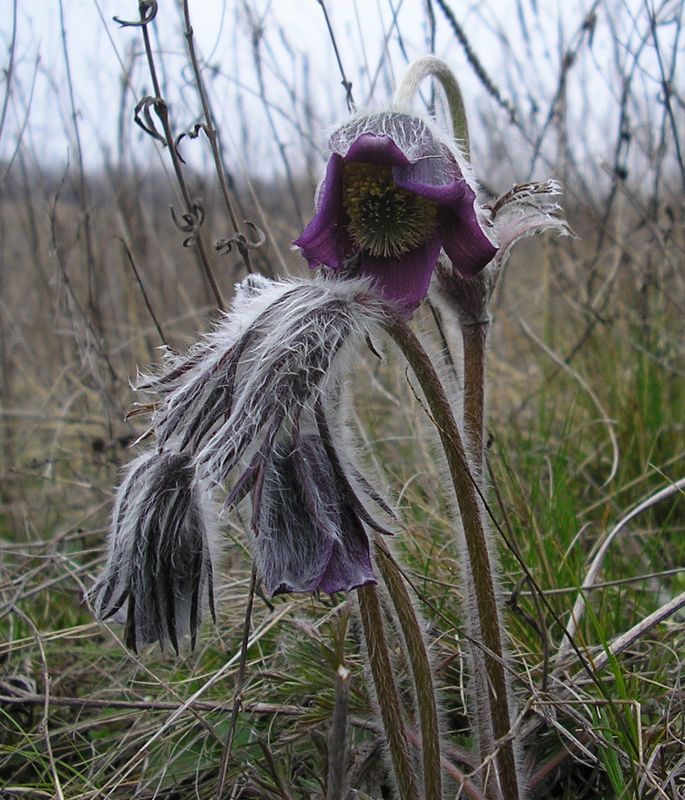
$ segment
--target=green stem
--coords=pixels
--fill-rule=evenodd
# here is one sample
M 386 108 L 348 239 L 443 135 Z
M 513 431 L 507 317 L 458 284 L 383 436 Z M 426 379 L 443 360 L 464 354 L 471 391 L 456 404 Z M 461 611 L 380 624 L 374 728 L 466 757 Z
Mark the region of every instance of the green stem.
M 454 137 L 460 144 L 467 157 L 469 153 L 469 136 L 468 125 L 462 93 L 458 83 L 452 71 L 445 62 L 434 56 L 425 56 L 414 61 L 405 75 L 394 96 L 394 104 L 400 110 L 409 110 L 421 83 L 428 77 L 433 77 L 439 81 L 446 95 L 450 111 Z
M 398 691 L 394 680 L 377 589 L 374 585 L 367 585 L 357 589 L 362 626 L 377 699 L 381 714 L 399 796 L 403 800 L 419 800 L 418 782 L 415 774 L 401 710 Z
M 395 610 L 405 640 L 407 652 L 413 676 L 421 731 L 421 745 L 423 765 L 424 800 L 442 800 L 442 782 L 438 717 L 434 685 L 423 633 L 401 572 L 391 553 L 387 549 L 380 535 L 376 533 L 373 537 L 377 555 L 377 564 L 386 586 Z
M 444 389 L 429 357 L 414 334 L 402 319 L 395 315 L 386 322 L 385 328 L 402 352 L 420 384 L 428 404 L 446 456 L 461 516 L 473 585 L 476 612 L 485 650 L 481 656 L 487 675 L 487 700 L 495 738 L 501 741 L 495 757 L 502 797 L 506 800 L 521 800 L 513 743 L 509 736 L 511 725 L 508 691 L 501 624 L 490 557 L 475 480 L 471 475 L 460 434 Z M 481 756 L 489 756 L 491 752 L 483 752 Z
M 489 322 L 461 323 L 461 331 L 463 343 L 464 369 L 464 427 L 473 467 L 482 485 L 484 458 L 484 397 L 485 375 L 485 356 Z

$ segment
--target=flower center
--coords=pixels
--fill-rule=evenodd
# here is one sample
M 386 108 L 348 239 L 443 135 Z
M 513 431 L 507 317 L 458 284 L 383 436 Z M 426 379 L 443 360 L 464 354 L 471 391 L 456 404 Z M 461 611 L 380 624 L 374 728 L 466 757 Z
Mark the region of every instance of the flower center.
M 349 218 L 348 231 L 353 241 L 364 251 L 376 257 L 398 258 L 424 244 L 437 229 L 437 204 L 416 194 L 400 188 L 394 182 L 391 167 L 366 163 L 351 162 L 344 165 L 343 184 L 343 207 Z

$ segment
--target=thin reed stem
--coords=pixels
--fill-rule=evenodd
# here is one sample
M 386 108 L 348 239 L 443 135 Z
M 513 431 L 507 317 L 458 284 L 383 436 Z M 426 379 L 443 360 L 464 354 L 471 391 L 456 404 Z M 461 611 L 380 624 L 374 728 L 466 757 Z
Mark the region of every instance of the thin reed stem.
M 373 680 L 399 797 L 403 800 L 419 800 L 420 795 L 404 724 L 398 691 L 393 676 L 393 670 L 389 654 L 378 591 L 374 585 L 366 585 L 357 590 L 361 620 Z
M 341 77 L 341 84 L 345 90 L 347 106 L 350 113 L 354 113 L 356 109 L 352 93 L 352 82 L 348 80 L 344 69 L 340 53 L 324 0 L 317 0 L 323 12 L 331 43 L 333 47 Z
M 171 126 L 168 107 L 162 96 L 149 35 L 148 26 L 157 14 L 157 4 L 143 1 L 139 6 L 142 32 L 148 67 L 154 90 L 153 107 L 162 125 L 164 133 L 163 139 L 169 153 L 178 186 L 182 196 L 186 214 L 189 219 L 195 219 L 197 224 L 192 236 L 195 251 L 201 269 L 209 285 L 218 309 L 223 312 L 226 307 L 219 287 L 213 273 L 208 254 L 200 231 L 201 223 L 198 218 L 197 205 L 191 197 L 183 172 Z
M 328 753 L 327 763 L 328 767 L 326 800 L 342 800 L 346 796 L 347 768 L 347 748 L 348 712 L 350 685 L 350 670 L 341 663 L 336 670 L 335 687 L 335 701 L 327 743 Z
M 238 672 L 236 679 L 234 697 L 229 728 L 225 743 L 220 766 L 217 796 L 217 800 L 223 799 L 229 765 L 239 712 L 242 707 L 247 665 L 247 657 L 254 599 L 257 577 L 256 567 L 253 567 L 248 592 L 248 600 L 245 614 Z
M 69 50 L 67 43 L 66 25 L 64 14 L 63 0 L 59 0 L 59 10 L 62 46 L 75 146 L 79 185 L 78 198 L 84 233 L 83 239 L 84 245 L 84 253 L 87 271 L 88 301 L 88 309 L 92 318 L 93 326 L 98 333 L 100 338 L 104 340 L 101 312 L 99 305 L 100 283 L 97 279 L 97 272 L 95 262 L 95 249 L 91 221 L 90 201 L 79 124 L 79 115 L 77 111 Z
M 232 200 L 221 156 L 219 141 L 214 123 L 214 119 L 196 54 L 194 43 L 193 29 L 190 20 L 190 14 L 187 0 L 183 0 L 183 12 L 185 25 L 184 34 L 187 44 L 194 76 L 205 120 L 203 128 L 210 144 L 213 159 L 225 207 L 235 234 L 235 243 L 248 274 L 253 273 L 246 237 L 242 232 Z
M 443 387 L 430 359 L 417 338 L 402 319 L 395 315 L 385 325 L 386 330 L 398 346 L 412 369 L 423 391 L 444 450 L 462 520 L 474 596 L 474 608 L 486 653 L 479 655 L 486 673 L 488 689 L 486 695 L 494 735 L 499 745 L 495 758 L 502 797 L 506 800 L 520 800 L 521 795 L 513 742 L 509 736 L 512 727 L 500 616 L 497 602 L 493 572 L 477 490 L 479 486 L 470 471 L 459 430 Z M 484 750 L 480 756 L 485 757 L 493 754 Z M 477 662 L 474 667 L 477 672 L 480 666 Z
M 262 33 L 258 22 L 253 22 L 252 47 L 253 61 L 258 82 L 259 92 L 274 142 L 279 153 L 284 170 L 285 177 L 299 228 L 304 228 L 305 221 L 292 169 L 285 145 L 280 136 L 266 92 L 261 54 L 261 41 Z
M 407 653 L 413 676 L 421 733 L 421 747 L 423 763 L 424 800 L 442 800 L 442 783 L 439 727 L 434 683 L 422 630 L 400 569 L 378 533 L 374 533 L 374 541 L 377 557 L 376 561 L 393 605 L 405 640 Z

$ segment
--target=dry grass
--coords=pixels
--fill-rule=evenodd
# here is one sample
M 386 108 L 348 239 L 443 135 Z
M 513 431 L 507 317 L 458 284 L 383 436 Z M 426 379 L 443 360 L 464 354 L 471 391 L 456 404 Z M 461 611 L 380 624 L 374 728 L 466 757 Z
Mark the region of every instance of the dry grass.
M 551 172 L 566 181 L 566 211 L 580 239 L 528 242 L 516 252 L 497 294 L 490 358 L 489 411 L 491 490 L 488 498 L 503 557 L 502 580 L 532 796 L 554 798 L 685 798 L 684 619 L 685 522 L 680 485 L 685 466 L 684 402 L 683 167 L 679 150 L 684 106 L 676 69 L 683 4 L 666 2 L 654 11 L 637 5 L 632 27 L 626 7 L 599 2 L 567 35 L 552 91 L 541 90 L 522 50 L 512 49 L 511 72 L 494 85 L 470 55 L 475 83 L 492 102 L 481 103 L 476 152 L 491 190 L 506 189 L 512 174 Z M 93 623 L 82 597 L 101 564 L 113 489 L 141 426 L 123 418 L 134 397 L 127 382 L 138 366 L 152 362 L 162 341 L 181 349 L 207 326 L 217 304 L 196 253 L 169 217 L 168 204 L 182 209 L 178 187 L 155 168 L 134 171 L 123 161 L 91 175 L 77 163 L 49 170 L 24 139 L 0 169 L 0 554 L 0 798 L 215 797 L 238 671 L 251 567 L 241 516 L 225 520 L 218 626 L 206 625 L 197 650 L 175 659 L 168 654 L 125 652 L 118 629 Z M 289 597 L 271 601 L 255 598 L 239 720 L 227 766 L 227 798 L 325 796 L 326 739 L 335 702 L 335 665 L 342 658 L 351 671 L 349 785 L 373 797 L 388 796 L 384 755 L 366 686 L 363 650 L 347 597 Z M 424 409 L 402 367 L 391 357 L 358 365 L 352 387 L 365 458 L 377 468 L 402 511 L 401 533 L 394 544 L 428 624 L 453 777 L 470 769 L 463 619 L 457 587 L 458 561 L 451 548 L 449 506 Z M 315 124 L 307 96 L 293 92 L 291 115 L 300 127 L 278 127 L 271 155 L 282 171 L 281 180 L 248 175 L 229 183 L 240 226 L 248 218 L 266 233 L 266 244 L 248 254 L 255 268 L 271 275 L 303 270 L 289 243 L 298 231 L 296 196 L 306 218 L 311 202 L 311 173 L 321 166 L 306 138 Z M 218 254 L 212 244 L 231 233 L 217 177 L 184 168 L 192 196 L 205 198 L 201 234 L 214 277 L 226 298 L 245 269 L 240 253 Z M 669 485 L 675 490 L 624 526 L 610 547 L 601 571 L 585 593 L 587 607 L 563 663 L 556 659 L 580 585 L 607 534 L 634 508 Z M 615 43 L 610 110 L 592 107 L 593 34 Z M 277 82 L 267 46 L 278 36 L 267 21 L 251 55 L 263 73 L 254 88 L 265 108 Z M 590 131 L 611 120 L 598 149 L 615 157 L 602 166 L 576 125 L 585 113 Z M 541 34 L 539 3 L 520 4 L 532 43 Z M 16 106 L 26 105 L 27 93 L 9 63 L 6 92 Z M 338 51 L 356 89 L 357 68 L 337 30 Z M 398 68 L 401 26 L 381 56 Z M 436 334 L 432 317 L 423 309 L 415 321 L 428 342 Z M 301 163 L 289 163 L 280 138 L 304 152 Z M 412 691 L 400 654 L 395 665 L 407 699 Z M 439 31 L 452 31 L 437 2 L 433 10 Z M 541 105 L 537 117 L 529 114 L 527 93 Z M 128 76 L 142 84 L 140 56 Z M 671 603 L 667 617 L 649 616 Z M 338 86 L 341 115 L 347 94 Z

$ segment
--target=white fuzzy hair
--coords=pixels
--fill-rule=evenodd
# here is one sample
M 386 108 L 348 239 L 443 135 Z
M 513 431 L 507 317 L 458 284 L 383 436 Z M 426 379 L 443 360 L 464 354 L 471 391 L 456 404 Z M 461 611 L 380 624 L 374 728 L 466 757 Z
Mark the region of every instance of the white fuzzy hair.
M 562 215 L 562 208 L 555 198 L 562 194 L 561 186 L 556 180 L 550 179 L 542 182 L 530 182 L 518 184 L 487 207 L 491 214 L 490 223 L 493 227 L 494 239 L 499 249 L 494 260 L 494 268 L 498 271 L 502 269 L 510 256 L 513 245 L 523 238 L 550 230 L 555 230 L 560 235 L 572 235 L 571 229 Z
M 329 138 L 329 150 L 344 157 L 352 145 L 361 135 L 369 133 L 378 136 L 389 136 L 411 163 L 416 177 L 416 167 L 423 163 L 434 164 L 442 159 L 444 164 L 437 169 L 427 171 L 428 181 L 437 185 L 451 181 L 454 177 L 445 169 L 444 160 L 448 153 L 458 167 L 465 181 L 474 192 L 478 192 L 478 185 L 468 158 L 458 142 L 441 128 L 432 118 L 400 107 L 392 107 L 381 110 L 359 113 L 332 132 Z M 430 180 L 439 177 L 442 171 L 442 180 Z
M 201 616 L 201 599 L 206 590 L 213 614 L 211 551 L 217 515 L 211 504 L 211 489 L 218 484 L 225 485 L 233 469 L 241 463 L 244 470 L 229 497 L 233 503 L 248 490 L 265 499 L 252 523 L 264 528 L 261 565 L 271 591 L 284 586 L 305 592 L 322 570 L 315 551 L 320 544 L 337 548 L 330 563 L 341 567 L 351 586 L 374 579 L 364 560 L 364 546 L 369 554 L 363 523 L 377 528 L 354 489 L 345 457 L 339 458 L 322 416 L 326 391 L 337 385 L 348 352 L 382 322 L 388 308 L 370 292 L 367 279 L 334 280 L 322 275 L 311 281 L 273 281 L 253 275 L 238 285 L 234 304 L 205 338 L 183 355 L 166 350 L 162 364 L 153 374 L 139 377 L 139 389 L 161 396 L 151 422 L 157 441 L 155 448 L 132 462 L 116 495 L 106 568 L 89 593 L 97 618 L 126 621 L 126 644 L 134 649 L 142 644 L 169 639 L 177 651 L 179 638 L 190 632 L 193 644 Z M 362 485 L 362 491 L 373 500 L 375 491 Z M 297 484 L 300 504 L 294 503 L 293 485 Z M 279 521 L 286 530 L 279 540 Z M 310 455 L 302 459 L 297 448 Z
M 125 643 L 134 650 L 157 640 L 162 648 L 169 639 L 177 653 L 180 639 L 189 633 L 193 644 L 201 618 L 205 588 L 213 615 L 213 576 L 211 551 L 215 538 L 215 513 L 208 493 L 196 482 L 194 469 L 188 455 L 164 453 L 154 450 L 144 454 L 129 464 L 115 501 L 106 568 L 89 592 L 89 598 L 98 619 L 126 622 Z
M 138 388 L 162 394 L 163 400 L 152 421 L 161 445 L 192 453 L 201 475 L 214 483 L 222 483 L 260 433 L 269 423 L 278 428 L 300 415 L 305 408 L 310 408 L 338 373 L 338 367 L 346 362 L 342 353 L 379 325 L 385 313 L 385 306 L 369 292 L 368 282 L 362 279 L 338 281 L 321 278 L 307 281 L 270 281 L 252 278 L 239 291 L 234 305 L 204 342 L 192 349 L 184 359 L 167 360 L 161 373 L 142 382 Z

